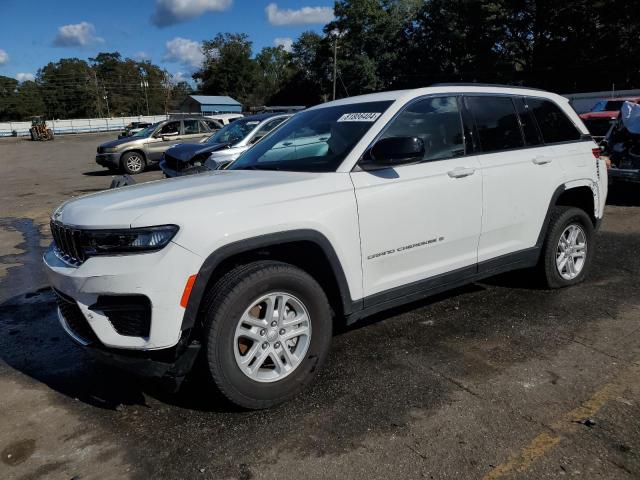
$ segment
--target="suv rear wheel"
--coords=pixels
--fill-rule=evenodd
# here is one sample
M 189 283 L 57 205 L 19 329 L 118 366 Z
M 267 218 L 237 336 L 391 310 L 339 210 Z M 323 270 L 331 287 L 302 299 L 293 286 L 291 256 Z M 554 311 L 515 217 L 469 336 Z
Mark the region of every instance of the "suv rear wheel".
M 594 249 L 594 227 L 590 218 L 583 210 L 572 207 L 556 207 L 552 213 L 540 261 L 540 266 L 546 285 L 550 288 L 559 288 L 576 284 L 584 280 L 592 260 Z
M 126 173 L 131 175 L 140 173 L 145 170 L 146 162 L 142 154 L 138 152 L 134 151 L 135 152 L 128 152 L 122 155 L 121 160 L 121 164 L 123 169 Z
M 289 264 L 271 261 L 260 261 L 236 268 L 227 274 L 212 288 L 207 297 L 204 321 L 204 355 L 208 371 L 219 390 L 232 402 L 242 407 L 252 409 L 267 408 L 288 400 L 309 384 L 326 359 L 332 335 L 332 314 L 326 295 L 318 283 L 306 272 Z

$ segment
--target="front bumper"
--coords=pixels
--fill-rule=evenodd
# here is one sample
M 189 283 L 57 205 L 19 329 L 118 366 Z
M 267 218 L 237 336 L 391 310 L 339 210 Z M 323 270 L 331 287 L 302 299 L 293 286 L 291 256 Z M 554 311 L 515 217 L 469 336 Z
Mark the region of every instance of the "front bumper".
M 179 304 L 188 278 L 199 271 L 202 261 L 201 257 L 172 242 L 163 250 L 152 253 L 129 255 L 91 257 L 79 266 L 73 266 L 61 259 L 52 247 L 47 250 L 43 257 L 46 272 L 51 286 L 67 300 L 73 314 L 80 323 L 85 319 L 89 329 L 81 338 L 95 334 L 95 341 L 87 342 L 110 348 L 149 351 L 174 347 L 181 338 L 181 325 L 185 309 Z M 127 329 L 111 321 L 109 310 L 101 307 L 101 299 L 117 297 L 129 298 L 133 296 L 147 297 L 150 307 L 150 323 L 145 336 L 135 336 L 130 333 L 136 329 Z
M 621 181 L 635 183 L 640 183 L 640 169 L 628 169 L 610 168 L 607 173 L 610 180 L 615 181 Z
M 104 167 L 119 168 L 120 166 L 120 153 L 102 153 L 96 155 L 95 159 L 96 163 Z

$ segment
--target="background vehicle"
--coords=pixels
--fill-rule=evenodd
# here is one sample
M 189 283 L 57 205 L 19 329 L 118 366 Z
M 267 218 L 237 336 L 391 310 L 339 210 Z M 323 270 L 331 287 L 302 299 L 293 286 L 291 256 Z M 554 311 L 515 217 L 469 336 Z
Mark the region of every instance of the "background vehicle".
M 214 114 L 205 116 L 204 118 L 214 120 L 220 123 L 221 127 L 227 125 L 232 122 L 236 120 L 240 119 L 244 117 L 244 115 L 236 113 L 230 114 Z
M 148 122 L 132 122 L 127 125 L 123 131 L 119 134 L 118 139 L 128 137 L 150 126 L 152 124 Z
M 103 143 L 97 148 L 96 163 L 112 170 L 122 170 L 128 174 L 134 174 L 141 173 L 150 164 L 159 161 L 166 150 L 173 145 L 185 142 L 197 142 L 211 135 L 212 128 L 220 124 L 210 119 L 188 118 L 170 119 L 150 126 L 129 137 Z
M 608 155 L 611 161 L 611 167 L 609 171 L 609 177 L 612 182 L 619 181 L 625 182 L 640 183 L 640 105 L 636 103 L 625 102 L 622 107 L 618 118 L 603 141 L 601 145 L 606 155 Z
M 229 124 L 209 137 L 204 142 L 197 144 L 186 144 L 173 146 L 165 152 L 159 165 L 167 177 L 172 177 L 203 172 L 223 168 L 236 159 L 245 151 L 291 116 L 290 114 L 272 114 L 268 113 L 244 117 Z
M 54 140 L 54 136 L 53 131 L 46 126 L 46 119 L 40 116 L 32 117 L 32 125 L 30 129 L 29 129 L 31 140 L 36 141 L 43 141 Z
M 622 106 L 625 101 L 636 103 L 640 103 L 640 97 L 622 97 L 620 98 L 601 100 L 595 105 L 590 112 L 581 114 L 580 117 L 591 134 L 598 139 L 603 138 L 609 130 L 612 124 L 618 117 Z
M 199 355 L 211 380 L 230 401 L 247 408 L 264 408 L 289 400 L 311 382 L 327 357 L 335 321 L 351 323 L 371 314 L 506 271 L 529 267 L 549 289 L 575 285 L 584 279 L 594 256 L 594 235 L 602 218 L 607 191 L 607 169 L 596 144 L 565 98 L 539 90 L 490 86 L 443 85 L 429 88 L 372 94 L 325 103 L 298 113 L 244 153 L 226 169 L 195 176 L 114 189 L 64 203 L 52 216 L 53 245 L 44 255 L 46 270 L 59 299 L 60 321 L 69 334 L 103 360 L 180 382 Z

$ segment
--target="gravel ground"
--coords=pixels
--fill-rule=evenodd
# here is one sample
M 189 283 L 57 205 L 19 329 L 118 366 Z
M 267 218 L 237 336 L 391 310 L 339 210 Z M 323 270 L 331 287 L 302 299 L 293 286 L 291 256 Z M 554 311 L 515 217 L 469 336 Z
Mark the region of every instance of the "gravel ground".
M 534 289 L 525 273 L 505 275 L 376 316 L 336 335 L 328 363 L 314 386 L 290 403 L 268 411 L 241 412 L 218 403 L 200 383 L 192 382 L 172 396 L 145 382 L 94 363 L 65 335 L 54 316 L 54 302 L 41 269 L 40 254 L 50 240 L 48 217 L 52 209 L 66 198 L 107 188 L 112 177 L 92 161 L 96 145 L 113 135 L 59 136 L 54 142 L 36 143 L 21 139 L 0 139 L 0 165 L 2 169 L 0 219 L 0 479 L 54 478 L 58 479 L 193 478 L 197 479 L 328 478 L 488 478 L 640 478 L 640 199 L 640 188 L 612 189 L 593 268 L 585 284 L 556 292 Z M 137 177 L 141 181 L 160 179 L 160 172 L 153 170 Z

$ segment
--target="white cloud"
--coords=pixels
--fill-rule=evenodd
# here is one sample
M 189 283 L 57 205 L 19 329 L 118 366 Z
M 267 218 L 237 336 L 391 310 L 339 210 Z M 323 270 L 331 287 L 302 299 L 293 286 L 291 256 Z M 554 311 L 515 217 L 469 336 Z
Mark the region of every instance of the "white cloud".
M 35 77 L 32 73 L 21 72 L 16 74 L 15 77 L 19 82 L 29 81 L 33 81 Z
M 103 43 L 104 39 L 95 35 L 95 28 L 93 24 L 84 21 L 77 24 L 71 24 L 62 26 L 58 28 L 58 32 L 53 42 L 54 46 L 69 47 L 85 46 L 97 43 Z
M 279 9 L 276 3 L 271 3 L 265 9 L 269 23 L 274 26 L 296 25 L 309 24 L 326 24 L 334 19 L 333 7 L 303 7 L 297 10 L 289 9 Z
M 1 49 L 0 50 L 0 66 L 9 62 L 9 56 L 7 52 L 5 50 Z
M 156 0 L 156 5 L 155 10 L 151 18 L 151 23 L 159 27 L 163 27 L 186 21 L 197 17 L 207 12 L 218 12 L 227 10 L 232 6 L 233 0 Z
M 285 51 L 290 52 L 292 51 L 293 39 L 289 37 L 276 37 L 273 42 L 275 46 L 282 46 Z
M 167 42 L 165 46 L 166 50 L 163 58 L 165 61 L 178 63 L 189 69 L 194 70 L 200 67 L 205 57 L 202 50 L 200 43 L 195 41 L 179 37 L 177 37 Z

